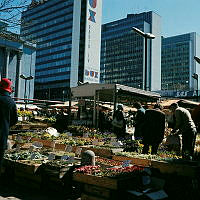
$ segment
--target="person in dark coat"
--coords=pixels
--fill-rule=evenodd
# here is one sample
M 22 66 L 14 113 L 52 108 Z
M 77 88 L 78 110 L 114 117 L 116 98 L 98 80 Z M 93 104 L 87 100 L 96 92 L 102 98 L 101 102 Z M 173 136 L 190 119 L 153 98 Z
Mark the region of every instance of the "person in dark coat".
M 118 123 L 119 121 L 119 125 L 112 123 L 113 125 L 113 131 L 116 135 L 118 140 L 119 139 L 123 139 L 126 135 L 126 122 L 124 117 L 123 108 L 123 107 L 120 103 L 117 107 L 117 110 L 114 112 L 113 117 L 113 122 L 115 119 Z
M 161 111 L 161 107 L 162 108 L 160 104 L 155 104 L 154 107 L 154 109 L 147 109 L 145 113 L 144 119 L 143 134 L 143 143 L 144 145 L 142 153 L 145 154 L 147 154 L 149 150 L 149 146 L 151 145 L 152 147 L 151 154 L 157 154 L 157 152 L 159 145 L 162 141 L 164 137 L 165 127 L 165 113 Z
M 7 147 L 7 143 L 9 132 L 9 128 L 17 123 L 18 119 L 17 114 L 17 110 L 16 105 L 12 98 L 11 99 L 10 95 L 12 92 L 12 91 L 11 87 L 12 83 L 9 79 L 5 78 L 1 78 L 3 79 L 0 82 L 0 175 L 1 173 L 1 172 L 3 160 L 5 150 Z
M 137 139 L 142 139 L 142 130 L 144 122 L 145 109 L 142 106 L 139 102 L 135 102 L 134 105 L 134 106 L 137 110 L 135 117 L 135 128 L 134 137 L 137 141 Z

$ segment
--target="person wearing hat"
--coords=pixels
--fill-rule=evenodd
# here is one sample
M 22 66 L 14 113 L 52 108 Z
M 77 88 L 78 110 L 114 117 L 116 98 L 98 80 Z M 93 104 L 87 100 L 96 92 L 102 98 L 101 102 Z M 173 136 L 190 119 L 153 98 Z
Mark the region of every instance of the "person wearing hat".
M 169 108 L 173 113 L 175 116 L 175 126 L 174 130 L 178 130 L 178 134 L 181 134 L 182 136 L 182 158 L 191 160 L 194 152 L 195 143 L 197 131 L 196 128 L 194 121 L 192 119 L 190 112 L 186 109 L 182 107 L 178 107 L 180 106 L 176 103 L 172 103 Z
M 9 128 L 17 123 L 18 119 L 17 114 L 17 110 L 16 105 L 14 101 L 10 96 L 10 95 L 12 92 L 12 87 L 11 89 L 12 83 L 9 79 L 5 78 L 1 78 L 3 79 L 0 82 L 0 175 L 1 175 L 3 159 L 5 150 L 7 147 L 7 143 L 9 132 Z

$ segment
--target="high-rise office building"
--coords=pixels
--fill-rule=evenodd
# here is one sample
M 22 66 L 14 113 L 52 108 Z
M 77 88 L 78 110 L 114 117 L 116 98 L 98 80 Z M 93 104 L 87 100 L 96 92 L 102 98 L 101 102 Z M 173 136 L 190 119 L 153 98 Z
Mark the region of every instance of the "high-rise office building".
M 13 84 L 13 91 L 12 95 L 13 97 L 22 98 L 33 98 L 34 90 L 34 80 L 32 80 L 35 76 L 35 67 L 36 49 L 36 45 L 22 40 L 20 39 L 20 35 L 7 31 L 7 27 L 6 29 L 7 24 L 3 23 L 0 23 L 0 31 L 1 29 L 0 36 L 0 74 L 1 78 L 8 78 L 12 80 Z M 26 81 L 19 77 L 23 77 L 26 78 L 31 77 L 31 80 Z
M 33 40 L 37 42 L 36 64 L 35 83 L 35 98 L 44 99 L 64 99 L 68 97 L 70 87 L 77 86 L 78 81 L 83 83 L 88 82 L 98 83 L 100 78 L 100 60 L 101 26 L 102 4 L 102 0 L 39 0 L 41 1 L 32 0 L 32 2 L 27 10 L 22 15 L 23 25 L 21 29 L 22 37 L 27 40 Z
M 200 49 L 198 48 L 200 45 L 200 37 L 197 33 L 189 33 L 166 38 L 162 38 L 162 47 L 161 66 L 161 70 L 162 90 L 175 90 L 173 91 L 196 90 L 197 88 L 197 81 L 191 76 L 195 73 L 200 75 L 200 65 L 194 60 L 194 56 L 200 57 Z
M 112 22 L 102 25 L 101 53 L 101 82 L 106 83 L 117 83 L 138 88 L 145 89 L 145 83 L 146 85 L 146 89 L 153 91 L 161 89 L 161 17 L 152 11 L 151 11 L 138 14 L 128 14 L 126 18 Z M 132 31 L 133 26 L 139 29 L 145 33 L 152 33 L 155 37 L 155 39 L 147 39 L 147 45 L 145 45 L 145 41 L 144 37 Z M 147 52 L 147 59 L 145 59 L 145 48 Z M 145 60 L 148 63 L 145 66 Z M 146 80 L 146 83 L 143 82 Z

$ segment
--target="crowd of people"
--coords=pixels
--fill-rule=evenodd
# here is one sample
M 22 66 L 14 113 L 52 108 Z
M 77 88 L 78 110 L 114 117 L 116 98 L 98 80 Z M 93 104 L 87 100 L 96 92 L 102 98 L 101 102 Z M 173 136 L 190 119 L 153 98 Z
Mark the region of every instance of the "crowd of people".
M 143 148 L 142 153 L 145 154 L 149 153 L 149 149 L 151 146 L 151 154 L 157 154 L 159 145 L 161 144 L 164 138 L 167 125 L 166 114 L 162 111 L 163 109 L 159 103 L 155 104 L 153 108 L 149 109 L 144 109 L 142 105 L 138 102 L 134 102 L 134 106 L 137 110 L 134 117 L 134 125 L 135 129 L 134 134 L 134 140 L 142 140 Z M 173 122 L 171 134 L 178 135 L 182 135 L 182 158 L 185 159 L 192 160 L 193 158 L 196 137 L 197 133 L 197 129 L 192 117 L 191 113 L 185 108 L 181 107 L 176 103 L 172 103 L 169 107 L 173 116 L 174 121 Z M 123 105 L 118 105 L 117 109 L 113 115 L 113 131 L 116 135 L 118 139 L 126 138 L 126 122 L 123 111 Z

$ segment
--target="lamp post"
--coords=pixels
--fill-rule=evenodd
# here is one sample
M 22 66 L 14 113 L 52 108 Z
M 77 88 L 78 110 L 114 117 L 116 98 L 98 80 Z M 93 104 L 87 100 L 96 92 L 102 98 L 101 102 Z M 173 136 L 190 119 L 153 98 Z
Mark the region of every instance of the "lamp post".
M 198 100 L 198 74 L 194 73 L 192 76 L 192 78 L 194 78 L 197 82 L 197 102 Z
M 155 37 L 153 34 L 149 33 L 145 33 L 139 29 L 135 27 L 132 27 L 132 30 L 144 38 L 145 42 L 145 69 L 144 84 L 144 90 L 147 90 L 147 42 L 149 38 L 151 40 L 155 38 Z
M 20 78 L 21 78 L 25 80 L 24 92 L 24 96 L 25 108 L 26 110 L 26 96 L 27 98 L 26 93 L 26 88 L 27 82 L 28 80 L 32 80 L 33 78 L 33 76 L 30 76 L 26 77 L 22 74 L 21 73 Z
M 200 58 L 196 56 L 194 56 L 194 60 L 199 64 L 200 64 Z M 197 102 L 198 100 L 198 73 L 197 75 Z

